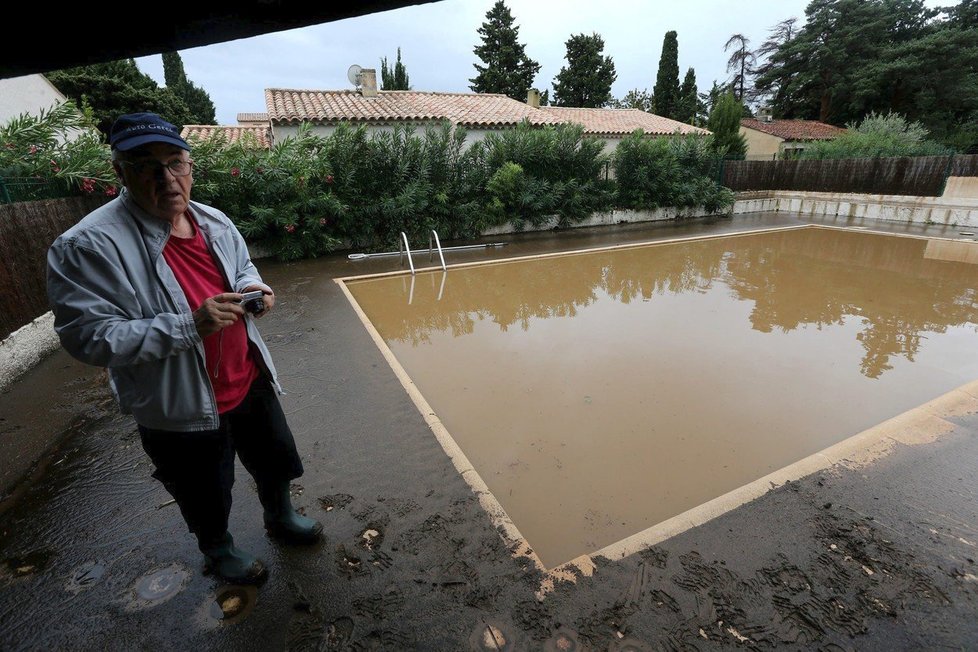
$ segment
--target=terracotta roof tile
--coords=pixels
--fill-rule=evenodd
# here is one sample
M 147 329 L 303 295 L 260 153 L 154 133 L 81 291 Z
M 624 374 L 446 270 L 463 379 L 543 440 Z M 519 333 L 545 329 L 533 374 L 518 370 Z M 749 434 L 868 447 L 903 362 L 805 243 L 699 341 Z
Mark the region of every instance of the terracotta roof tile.
M 265 123 L 269 122 L 269 117 L 267 113 L 250 112 L 252 113 L 243 112 L 237 114 L 236 118 L 239 124 L 260 122 Z
M 446 120 L 458 125 L 469 127 L 512 126 L 526 120 L 535 125 L 556 124 L 562 120 L 501 94 L 478 94 L 405 91 L 379 91 L 377 97 L 363 97 L 360 92 L 349 90 L 331 91 L 281 89 L 265 89 L 266 103 L 270 120 L 274 123 L 295 123 L 305 121 L 330 123 L 343 121 L 358 122 L 409 122 Z
M 769 122 L 746 118 L 741 120 L 741 126 L 779 137 L 786 140 L 822 140 L 833 139 L 845 133 L 845 129 L 817 121 L 805 120 L 773 120 Z
M 692 133 L 709 134 L 707 130 L 636 109 L 610 109 L 554 107 L 546 106 L 539 109 L 565 122 L 572 122 L 584 126 L 586 133 L 593 135 L 627 135 L 639 128 L 648 134 L 673 134 L 678 131 L 683 134 Z
M 223 134 L 229 144 L 240 140 L 245 137 L 249 138 L 253 137 L 259 147 L 269 149 L 271 140 L 269 126 L 228 126 L 206 125 L 185 125 L 180 135 L 185 139 L 205 140 L 218 134 Z

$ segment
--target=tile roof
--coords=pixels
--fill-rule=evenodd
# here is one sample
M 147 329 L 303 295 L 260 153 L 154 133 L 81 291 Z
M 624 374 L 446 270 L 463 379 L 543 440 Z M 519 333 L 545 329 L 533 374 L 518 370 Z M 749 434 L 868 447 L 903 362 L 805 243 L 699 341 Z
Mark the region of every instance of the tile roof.
M 637 109 L 609 109 L 558 107 L 544 106 L 539 109 L 563 121 L 582 125 L 589 135 L 627 135 L 639 128 L 648 134 L 673 134 L 678 130 L 681 134 L 694 133 L 710 133 L 706 130 Z
M 833 139 L 845 133 L 845 129 L 817 121 L 805 120 L 773 120 L 769 122 L 745 118 L 741 120 L 741 126 L 779 137 L 786 140 L 822 140 Z
M 246 123 L 260 122 L 265 123 L 269 122 L 269 117 L 267 113 L 261 112 L 262 113 L 254 112 L 249 113 L 245 112 L 237 114 L 236 118 L 239 124 Z
M 274 123 L 295 123 L 306 121 L 331 123 L 344 121 L 357 122 L 441 121 L 446 119 L 454 124 L 469 127 L 498 126 L 515 126 L 525 119 L 534 125 L 557 124 L 562 120 L 501 94 L 450 93 L 407 91 L 378 91 L 377 97 L 363 97 L 360 92 L 350 90 L 330 91 L 281 89 L 266 89 L 265 94 L 269 118 Z
M 185 140 L 205 140 L 218 134 L 223 134 L 229 144 L 239 141 L 248 134 L 255 139 L 259 147 L 269 149 L 271 141 L 270 127 L 267 125 L 245 126 L 190 125 L 184 125 L 181 135 Z

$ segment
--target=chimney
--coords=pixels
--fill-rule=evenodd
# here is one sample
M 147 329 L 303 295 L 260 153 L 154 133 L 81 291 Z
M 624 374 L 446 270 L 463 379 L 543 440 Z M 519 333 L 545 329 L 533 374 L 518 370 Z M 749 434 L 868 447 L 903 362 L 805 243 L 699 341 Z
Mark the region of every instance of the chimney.
M 773 121 L 773 109 L 769 106 L 762 106 L 758 111 L 758 116 L 760 121 L 764 122 L 769 123 Z
M 378 93 L 375 69 L 362 69 L 361 74 L 361 93 L 363 97 L 377 97 Z
M 540 92 L 536 89 L 532 88 L 528 90 L 527 98 L 527 102 L 528 106 L 535 108 L 540 108 Z

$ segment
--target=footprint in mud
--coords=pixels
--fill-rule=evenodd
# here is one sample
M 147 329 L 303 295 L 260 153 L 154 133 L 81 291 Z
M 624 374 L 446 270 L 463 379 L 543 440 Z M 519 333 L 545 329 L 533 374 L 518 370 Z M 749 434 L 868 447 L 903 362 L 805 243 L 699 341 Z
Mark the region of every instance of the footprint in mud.
M 69 593 L 76 594 L 96 584 L 103 576 L 106 570 L 106 564 L 101 561 L 93 561 L 81 565 L 74 570 L 68 580 L 65 588 Z
M 383 593 L 355 599 L 353 603 L 355 614 L 376 620 L 385 620 L 389 622 L 404 605 L 405 601 L 403 593 L 395 586 L 388 586 Z
M 369 551 L 374 551 L 379 549 L 384 540 L 384 530 L 383 525 L 378 522 L 372 522 L 367 524 L 367 528 L 361 533 L 358 544 Z
M 353 551 L 347 550 L 345 546 L 341 544 L 337 548 L 335 557 L 337 565 L 340 571 L 350 576 L 362 573 L 366 571 L 365 565 L 359 554 Z
M 323 510 L 329 512 L 335 509 L 342 509 L 348 506 L 353 500 L 353 496 L 341 493 L 320 497 L 318 500 Z

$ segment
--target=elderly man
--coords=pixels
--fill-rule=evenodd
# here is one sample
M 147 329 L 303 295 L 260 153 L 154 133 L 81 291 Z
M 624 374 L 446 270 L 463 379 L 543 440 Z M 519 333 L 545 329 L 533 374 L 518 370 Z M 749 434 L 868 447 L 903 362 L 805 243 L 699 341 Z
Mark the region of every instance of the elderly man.
M 282 393 L 271 358 L 252 318 L 265 315 L 275 306 L 275 294 L 261 279 L 235 226 L 222 211 L 190 200 L 193 166 L 189 146 L 175 127 L 151 112 L 119 116 L 109 135 L 114 169 L 125 188 L 116 199 L 91 213 L 53 242 L 48 254 L 48 295 L 55 317 L 55 328 L 65 349 L 80 361 L 109 368 L 111 386 L 123 412 L 134 415 L 144 448 L 156 467 L 153 476 L 162 482 L 179 507 L 206 560 L 205 569 L 232 583 L 260 583 L 268 575 L 261 561 L 235 546 L 228 529 L 235 452 L 256 481 L 268 535 L 290 543 L 313 543 L 321 537 L 322 525 L 297 513 L 290 502 L 289 483 L 304 471 L 275 392 Z M 242 293 L 260 290 L 263 298 L 254 304 L 242 304 Z

